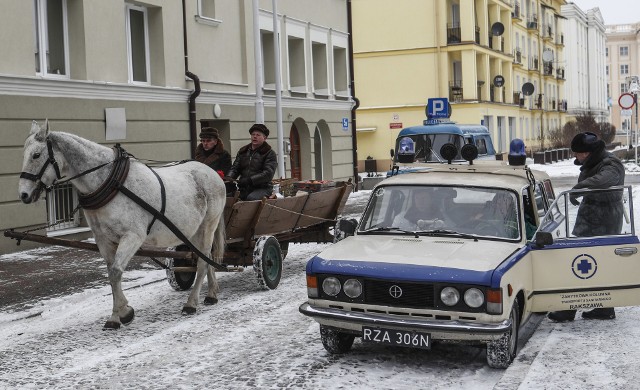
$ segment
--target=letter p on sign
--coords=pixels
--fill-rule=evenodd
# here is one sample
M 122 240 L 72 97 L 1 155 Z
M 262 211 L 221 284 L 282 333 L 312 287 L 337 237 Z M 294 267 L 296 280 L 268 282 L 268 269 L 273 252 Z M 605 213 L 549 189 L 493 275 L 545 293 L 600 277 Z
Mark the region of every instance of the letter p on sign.
M 449 109 L 448 98 L 429 98 L 427 106 L 427 118 L 447 118 L 450 116 Z

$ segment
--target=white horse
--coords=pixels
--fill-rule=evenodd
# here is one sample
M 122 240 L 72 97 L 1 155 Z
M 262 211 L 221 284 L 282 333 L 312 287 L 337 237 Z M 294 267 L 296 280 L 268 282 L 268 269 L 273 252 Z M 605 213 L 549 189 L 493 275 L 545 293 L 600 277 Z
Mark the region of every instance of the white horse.
M 210 255 L 213 244 L 213 258 L 219 261 L 223 257 L 225 240 L 223 211 L 225 203 L 225 186 L 219 175 L 206 165 L 193 161 L 152 170 L 147 166 L 130 157 L 124 186 L 159 212 L 163 208 L 161 190 L 163 184 L 166 195 L 166 208 L 164 214 L 204 256 Z M 25 204 L 37 201 L 43 189 L 51 185 L 62 176 L 69 178 L 82 175 L 70 181 L 82 196 L 99 194 L 108 182 L 115 155 L 114 150 L 69 133 L 49 131 L 48 121 L 42 128 L 34 121 L 24 147 L 23 170 L 19 184 L 19 197 Z M 84 209 L 85 215 L 101 254 L 107 262 L 109 280 L 112 288 L 113 308 L 111 316 L 104 326 L 105 329 L 115 329 L 134 320 L 134 309 L 129 306 L 121 285 L 122 274 L 131 258 L 143 244 L 166 247 L 171 247 L 182 243 L 169 228 L 120 191 L 116 190 L 106 200 L 106 204 L 96 204 L 97 208 Z M 199 294 L 205 273 L 208 277 L 208 290 L 205 304 L 216 304 L 218 285 L 213 268 L 202 259 L 198 259 L 195 284 L 183 309 L 183 314 L 192 314 L 196 312 Z M 106 165 L 94 171 L 86 172 L 102 164 Z

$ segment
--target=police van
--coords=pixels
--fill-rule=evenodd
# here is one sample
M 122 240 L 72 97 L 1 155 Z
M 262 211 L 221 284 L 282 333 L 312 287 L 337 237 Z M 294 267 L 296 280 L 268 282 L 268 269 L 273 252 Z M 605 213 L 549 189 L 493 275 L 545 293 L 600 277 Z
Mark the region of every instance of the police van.
M 394 167 L 387 176 L 424 169 L 424 164 L 448 162 L 439 152 L 444 144 L 453 144 L 458 151 L 462 151 L 464 145 L 475 145 L 478 154 L 476 158 L 482 160 L 496 160 L 496 152 L 493 145 L 490 133 L 486 126 L 471 124 L 460 124 L 447 120 L 426 119 L 423 125 L 408 127 L 401 130 L 396 140 L 395 147 L 391 152 Z M 453 161 L 464 161 L 463 156 L 459 152 L 454 156 Z

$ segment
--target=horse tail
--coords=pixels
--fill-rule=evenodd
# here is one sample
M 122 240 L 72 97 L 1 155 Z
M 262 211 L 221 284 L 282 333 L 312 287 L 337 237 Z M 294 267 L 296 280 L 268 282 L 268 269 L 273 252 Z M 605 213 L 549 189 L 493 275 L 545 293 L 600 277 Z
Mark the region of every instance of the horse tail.
M 214 233 L 213 249 L 212 250 L 213 260 L 218 263 L 222 263 L 225 251 L 226 240 L 225 229 L 225 224 L 224 215 L 220 215 L 218 225 Z

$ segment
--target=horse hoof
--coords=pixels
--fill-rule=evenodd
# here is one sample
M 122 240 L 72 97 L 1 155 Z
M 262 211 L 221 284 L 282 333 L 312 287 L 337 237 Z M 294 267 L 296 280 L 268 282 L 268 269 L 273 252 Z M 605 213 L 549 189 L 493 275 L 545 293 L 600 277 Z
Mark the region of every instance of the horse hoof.
M 213 305 L 217 303 L 218 303 L 218 299 L 214 297 L 205 297 L 204 302 L 205 305 Z
M 120 328 L 121 324 L 117 322 L 113 321 L 107 321 L 103 327 L 103 330 L 115 330 Z
M 185 306 L 184 308 L 183 306 L 182 313 L 184 315 L 191 315 L 196 313 L 196 308 L 190 307 Z
M 128 313 L 123 316 L 120 317 L 120 320 L 122 324 L 127 325 L 133 321 L 135 315 L 134 313 L 134 309 L 128 306 Z

